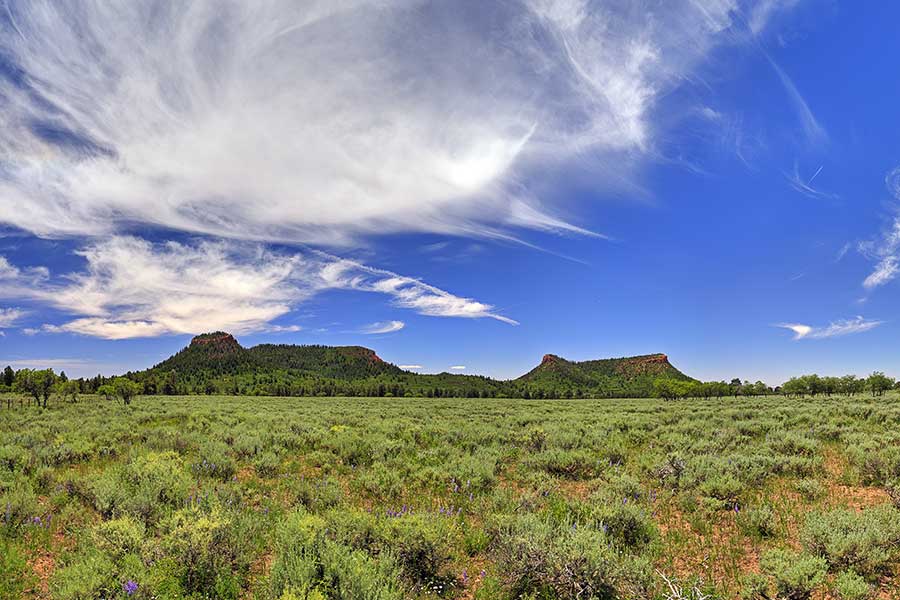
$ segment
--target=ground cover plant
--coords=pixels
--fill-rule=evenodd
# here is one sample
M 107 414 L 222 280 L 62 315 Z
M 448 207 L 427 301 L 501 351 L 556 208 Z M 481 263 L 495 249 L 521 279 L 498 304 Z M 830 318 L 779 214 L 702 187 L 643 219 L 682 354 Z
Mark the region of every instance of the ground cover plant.
M 775 599 L 900 598 L 900 513 L 896 492 L 900 478 L 900 399 L 892 392 L 876 398 L 868 395 L 687 400 L 565 400 L 362 398 L 135 397 L 130 404 L 82 394 L 77 403 L 20 403 L 18 398 L 0 413 L 0 598 L 189 598 L 291 600 L 430 598 L 491 599 Z

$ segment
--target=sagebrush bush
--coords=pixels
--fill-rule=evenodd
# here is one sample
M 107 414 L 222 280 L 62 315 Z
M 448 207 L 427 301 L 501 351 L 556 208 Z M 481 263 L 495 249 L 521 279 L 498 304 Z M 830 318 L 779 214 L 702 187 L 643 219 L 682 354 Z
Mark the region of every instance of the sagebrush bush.
M 386 555 L 377 560 L 363 552 L 329 539 L 326 534 L 326 521 L 322 518 L 300 510 L 288 515 L 279 526 L 276 532 L 276 554 L 270 577 L 270 593 L 277 599 L 287 593 L 308 600 L 316 595 L 337 600 L 399 600 L 402 595 L 397 585 L 398 571 L 390 557 Z
M 881 505 L 858 512 L 846 509 L 836 509 L 824 513 L 814 512 L 808 516 L 801 532 L 802 543 L 811 553 L 825 558 L 832 570 L 852 569 L 862 575 L 873 576 L 884 569 L 900 555 L 900 511 L 889 505 Z
M 747 508 L 739 513 L 738 521 L 743 530 L 750 535 L 761 537 L 769 537 L 775 534 L 777 525 L 776 516 L 775 512 L 772 506 L 766 503 Z
M 558 598 L 613 599 L 621 597 L 644 597 L 650 583 L 650 565 L 641 559 L 622 554 L 613 550 L 607 538 L 601 531 L 584 527 L 557 527 L 532 515 L 510 519 L 500 524 L 497 534 L 497 546 L 500 569 L 506 576 L 514 597 L 523 597 L 529 594 Z
M 57 600 L 82 600 L 105 597 L 115 597 L 121 590 L 120 584 L 117 578 L 117 571 L 114 563 L 108 556 L 96 549 L 86 549 L 61 568 L 55 571 L 50 582 L 51 597 Z
M 127 515 L 120 518 L 100 523 L 93 528 L 93 538 L 97 547 L 112 557 L 121 557 L 130 553 L 139 553 L 143 545 L 147 532 L 143 523 Z
M 156 521 L 166 509 L 183 505 L 189 494 L 190 481 L 181 457 L 173 451 L 160 453 L 148 453 L 137 456 L 130 461 L 121 472 L 121 480 L 124 485 L 117 493 L 121 496 L 113 502 L 122 502 L 119 508 L 148 522 Z
M 23 597 L 24 591 L 34 577 L 29 576 L 25 555 L 19 547 L 11 542 L 0 539 L 0 598 L 7 598 L 11 599 Z
M 809 478 L 804 478 L 796 481 L 794 485 L 797 492 L 807 501 L 814 501 L 823 497 L 826 492 L 825 486 L 815 479 Z
M 786 600 L 808 600 L 815 589 L 825 581 L 827 562 L 820 557 L 780 550 L 771 550 L 762 556 L 760 563 L 762 570 L 772 577 L 779 598 Z
M 217 441 L 207 441 L 200 445 L 197 461 L 191 465 L 191 470 L 194 476 L 207 476 L 219 480 L 226 481 L 232 478 L 236 471 L 235 462 L 229 454 L 229 448 L 224 443 Z
M 633 502 L 629 503 L 620 501 L 610 506 L 601 508 L 595 513 L 601 528 L 615 545 L 633 552 L 643 550 L 656 536 L 656 527 L 647 510 Z
M 871 595 L 871 588 L 864 578 L 857 574 L 852 570 L 848 570 L 841 573 L 836 576 L 832 585 L 832 594 L 839 600 L 863 600 L 867 598 Z

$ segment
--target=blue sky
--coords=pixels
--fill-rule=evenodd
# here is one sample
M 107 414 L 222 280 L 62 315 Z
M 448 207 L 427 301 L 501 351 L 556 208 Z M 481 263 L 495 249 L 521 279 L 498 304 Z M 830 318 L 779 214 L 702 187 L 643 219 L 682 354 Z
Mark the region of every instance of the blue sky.
M 884 2 L 865 7 L 824 0 L 633 2 L 550 0 L 494 3 L 364 2 L 297 3 L 269 0 L 257 3 L 154 3 L 117 10 L 71 2 L 6 2 L 0 22 L 0 364 L 48 365 L 78 376 L 145 368 L 183 347 L 195 333 L 224 328 L 245 343 L 366 344 L 388 361 L 430 372 L 449 370 L 515 378 L 551 352 L 576 360 L 664 352 L 683 371 L 699 378 L 780 381 L 800 372 L 900 374 L 897 270 L 900 263 L 900 148 L 897 141 L 899 81 L 891 75 L 900 44 L 893 31 L 900 9 Z

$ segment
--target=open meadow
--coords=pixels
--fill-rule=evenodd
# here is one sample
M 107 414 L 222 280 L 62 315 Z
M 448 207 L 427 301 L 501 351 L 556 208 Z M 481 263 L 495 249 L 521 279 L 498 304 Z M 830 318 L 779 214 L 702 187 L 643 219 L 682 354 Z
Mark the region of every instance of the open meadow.
M 483 599 L 674 598 L 897 599 L 900 593 L 900 401 L 893 392 L 883 397 L 750 398 L 711 400 L 575 400 L 178 397 L 138 398 L 129 406 L 95 397 L 42 409 L 15 402 L 0 413 L 0 598 L 108 599 L 245 598 L 268 600 L 435 598 Z

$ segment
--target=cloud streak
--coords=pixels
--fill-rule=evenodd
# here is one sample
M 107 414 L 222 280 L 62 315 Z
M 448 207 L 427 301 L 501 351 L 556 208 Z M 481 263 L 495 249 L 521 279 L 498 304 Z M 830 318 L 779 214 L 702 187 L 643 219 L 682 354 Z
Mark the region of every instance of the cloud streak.
M 786 323 L 780 324 L 777 326 L 794 332 L 794 340 L 813 339 L 824 339 L 860 333 L 868 331 L 883 324 L 883 321 L 865 319 L 862 315 L 852 319 L 835 321 L 824 327 L 814 327 L 809 325 L 796 323 Z
M 395 320 L 393 321 L 373 323 L 362 328 L 359 332 L 368 335 L 386 334 L 399 331 L 405 328 L 405 322 Z
M 12 327 L 17 324 L 22 317 L 26 314 L 23 310 L 15 308 L 0 308 L 0 330 Z
M 137 224 L 238 239 L 341 245 L 366 235 L 413 231 L 489 236 L 509 227 L 586 233 L 559 218 L 552 198 L 534 198 L 527 183 L 534 164 L 550 170 L 576 158 L 615 166 L 616 179 L 631 157 L 651 153 L 655 134 L 652 113 L 658 99 L 680 84 L 717 44 L 734 39 L 727 34 L 746 6 L 736 0 L 686 0 L 652 4 L 578 0 L 516 0 L 500 3 L 399 0 L 288 0 L 107 3 L 70 0 L 9 1 L 0 22 L 0 54 L 7 62 L 0 106 L 0 222 L 46 237 L 118 234 Z M 822 132 L 788 77 L 775 66 L 809 133 Z M 766 8 L 754 18 L 754 30 L 761 28 L 772 11 Z
M 360 291 L 387 295 L 395 306 L 429 316 L 475 318 L 490 318 L 513 324 L 513 320 L 496 313 L 491 305 L 449 293 L 415 279 L 342 259 L 319 251 L 278 253 L 257 244 L 203 241 L 192 244 L 171 242 L 155 244 L 133 237 L 117 236 L 77 251 L 85 262 L 85 269 L 53 280 L 44 269 L 22 271 L 0 258 L 0 297 L 27 298 L 73 317 L 59 325 L 45 325 L 41 330 L 52 333 L 66 332 L 110 339 L 122 339 L 221 330 L 242 333 L 265 331 L 298 331 L 298 325 L 284 326 L 273 323 L 313 296 L 329 290 Z M 402 329 L 402 321 L 381 324 L 381 333 Z

